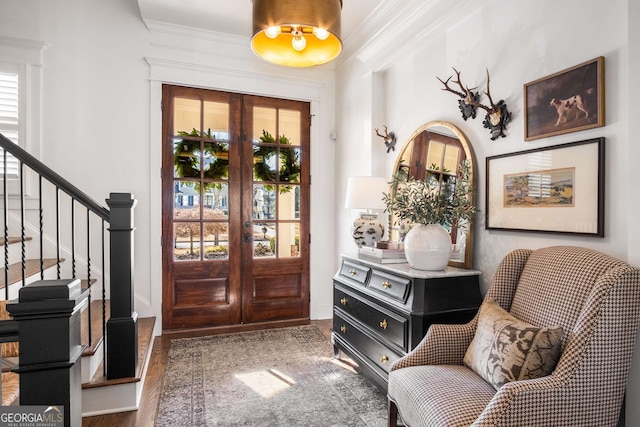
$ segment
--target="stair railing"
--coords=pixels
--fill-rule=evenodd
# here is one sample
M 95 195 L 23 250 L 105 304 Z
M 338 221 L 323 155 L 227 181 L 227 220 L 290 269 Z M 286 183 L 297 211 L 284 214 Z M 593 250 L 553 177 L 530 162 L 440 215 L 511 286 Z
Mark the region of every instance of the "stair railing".
M 89 289 L 87 344 L 90 348 L 93 344 L 92 310 L 93 283 L 100 282 L 98 293 L 101 300 L 102 338 L 106 338 L 109 333 L 113 333 L 103 346 L 103 374 L 109 379 L 121 378 L 134 376 L 137 362 L 137 316 L 133 309 L 133 212 L 136 202 L 131 193 L 111 193 L 107 203 L 111 209 L 104 207 L 32 155 L 0 133 L 0 161 L 2 165 L 2 218 L 4 245 L 4 272 L 0 280 L 4 286 L 4 299 L 17 298 L 10 291 L 10 282 L 27 283 L 28 260 L 27 255 L 27 228 L 39 238 L 39 279 L 81 278 L 83 288 Z M 25 177 L 35 173 L 37 180 L 37 218 L 25 219 L 26 188 Z M 19 222 L 20 262 L 10 266 L 9 241 L 11 236 L 9 229 L 13 222 Z M 8 182 L 12 179 L 7 173 L 9 161 L 18 163 L 17 189 Z M 76 206 L 86 209 L 86 221 L 76 221 Z M 71 255 L 70 267 L 63 267 L 62 251 Z M 78 270 L 78 262 L 86 263 L 86 270 L 80 274 Z M 105 232 L 109 232 L 109 254 L 106 253 Z M 80 234 L 85 238 L 84 246 L 75 244 Z M 95 262 L 94 252 L 97 245 L 101 264 Z M 54 274 L 47 268 L 55 266 L 55 277 L 46 277 Z M 53 213 L 45 209 L 45 205 L 53 205 Z M 11 209 L 10 200 L 14 205 L 16 197 L 19 204 Z M 109 315 L 108 321 L 106 302 L 109 297 Z M 62 198 L 67 198 L 70 203 L 64 206 Z M 45 257 L 54 251 L 53 259 Z M 10 216 L 10 210 L 20 212 Z M 66 216 L 60 209 L 66 209 Z M 97 227 L 99 236 L 95 235 Z

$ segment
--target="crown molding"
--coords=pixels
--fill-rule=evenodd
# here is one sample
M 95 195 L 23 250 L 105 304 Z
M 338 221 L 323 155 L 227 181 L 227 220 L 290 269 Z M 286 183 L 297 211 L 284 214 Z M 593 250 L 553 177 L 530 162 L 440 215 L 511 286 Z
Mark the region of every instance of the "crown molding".
M 412 48 L 419 42 L 429 35 L 444 28 L 444 24 L 453 20 L 458 21 L 486 5 L 489 0 L 458 0 L 452 4 L 450 0 L 391 0 L 375 9 L 371 16 L 365 20 L 366 24 L 361 25 L 348 40 L 351 52 L 344 56 L 343 62 L 354 57 L 364 63 L 380 58 L 379 62 L 387 64 L 394 58 Z
M 155 35 L 164 35 L 202 41 L 212 43 L 220 43 L 228 46 L 245 47 L 249 45 L 250 39 L 247 37 L 198 28 L 148 19 L 145 19 L 144 22 L 148 30 Z
M 48 42 L 26 39 L 0 36 L 0 56 L 1 60 L 13 62 L 38 65 L 42 65 L 42 56 L 44 51 L 48 46 Z

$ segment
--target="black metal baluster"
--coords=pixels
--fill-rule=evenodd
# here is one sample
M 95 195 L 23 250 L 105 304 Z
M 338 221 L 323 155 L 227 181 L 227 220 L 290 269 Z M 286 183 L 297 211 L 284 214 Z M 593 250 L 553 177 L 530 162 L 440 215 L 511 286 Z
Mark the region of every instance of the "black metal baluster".
M 107 360 L 106 351 L 106 288 L 105 278 L 106 280 L 105 251 L 105 221 L 103 218 L 102 223 L 102 240 L 101 244 L 102 250 L 102 326 L 103 348 L 103 374 L 105 378 L 107 375 L 107 368 L 106 364 Z
M 42 175 L 39 175 L 39 239 L 40 271 L 40 279 L 44 281 L 44 262 L 43 239 L 44 218 L 43 214 L 42 191 Z
M 59 281 L 61 277 L 60 264 L 61 259 L 60 258 L 60 213 L 59 192 L 59 188 L 60 187 L 56 186 L 56 250 L 57 272 L 57 278 Z
M 8 282 L 9 276 L 9 253 L 8 218 L 9 202 L 7 184 L 7 151 L 3 149 L 3 221 L 4 243 L 4 261 L 5 267 L 4 272 L 5 300 L 9 300 L 9 286 Z
M 21 160 L 19 164 L 20 186 L 20 216 L 21 238 L 21 268 L 22 286 L 26 286 L 26 247 L 25 218 L 24 195 L 24 164 Z
M 76 279 L 76 262 L 75 239 L 75 199 L 71 197 L 71 245 L 72 267 L 72 278 Z

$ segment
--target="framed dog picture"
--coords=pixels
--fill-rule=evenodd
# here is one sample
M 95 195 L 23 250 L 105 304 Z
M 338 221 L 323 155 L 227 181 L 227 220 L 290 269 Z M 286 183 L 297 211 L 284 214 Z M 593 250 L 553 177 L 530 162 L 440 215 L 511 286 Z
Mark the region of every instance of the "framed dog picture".
M 542 78 L 524 85 L 525 138 L 528 141 L 598 127 L 605 126 L 604 57 L 599 57 L 592 60 Z

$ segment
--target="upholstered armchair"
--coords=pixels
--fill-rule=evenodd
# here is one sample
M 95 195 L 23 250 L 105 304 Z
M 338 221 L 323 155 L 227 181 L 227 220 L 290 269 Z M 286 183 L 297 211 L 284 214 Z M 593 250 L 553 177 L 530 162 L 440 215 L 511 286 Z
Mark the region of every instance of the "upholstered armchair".
M 507 255 L 499 266 L 479 312 L 472 321 L 463 325 L 432 325 L 422 342 L 411 352 L 390 366 L 388 390 L 390 426 L 395 426 L 398 414 L 406 426 L 537 426 L 616 426 L 621 409 L 640 316 L 640 270 L 622 261 L 593 250 L 574 247 L 552 247 L 536 250 L 517 250 Z M 503 312 L 495 318 L 495 310 Z

